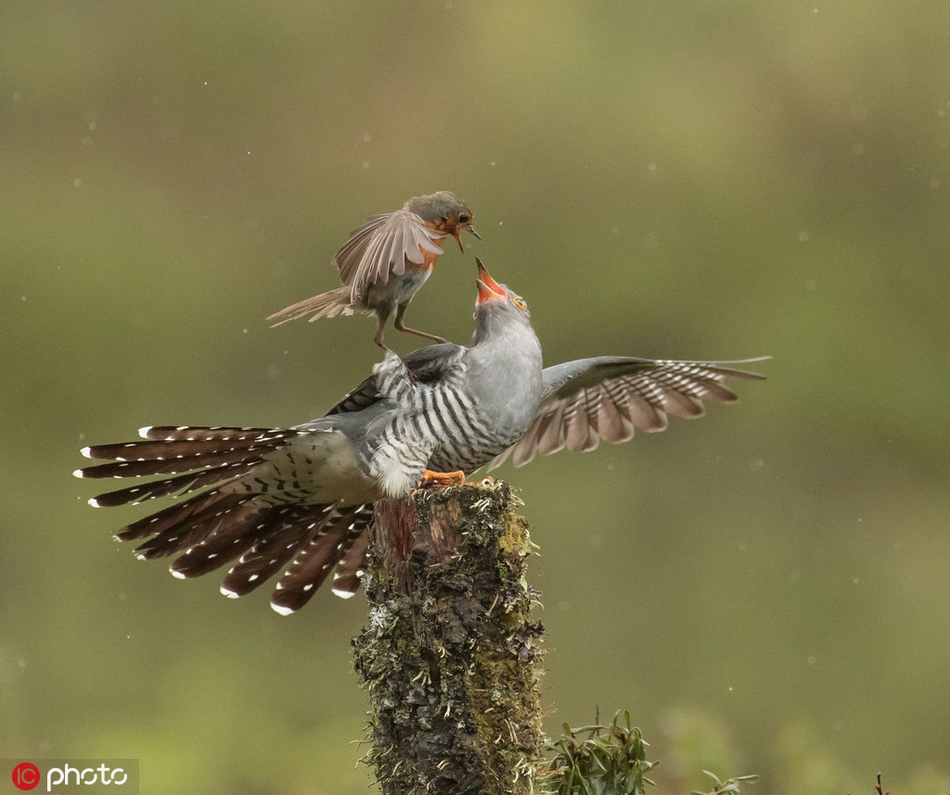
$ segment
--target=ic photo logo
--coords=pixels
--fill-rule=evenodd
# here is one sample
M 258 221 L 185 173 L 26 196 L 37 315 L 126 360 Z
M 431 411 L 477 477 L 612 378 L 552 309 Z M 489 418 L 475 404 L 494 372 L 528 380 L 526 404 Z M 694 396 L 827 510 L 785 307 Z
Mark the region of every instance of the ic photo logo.
M 33 790 L 39 783 L 41 776 L 40 772 L 37 766 L 29 762 L 22 762 L 13 767 L 12 778 L 14 785 L 20 790 Z
M 138 795 L 138 760 L 119 760 L 85 759 L 55 760 L 49 759 L 32 761 L 4 760 L 3 767 L 10 771 L 9 778 L 15 789 L 10 790 L 5 782 L 0 782 L 0 793 L 11 792 L 77 793 L 85 795 L 95 795 L 106 792 L 118 795 Z

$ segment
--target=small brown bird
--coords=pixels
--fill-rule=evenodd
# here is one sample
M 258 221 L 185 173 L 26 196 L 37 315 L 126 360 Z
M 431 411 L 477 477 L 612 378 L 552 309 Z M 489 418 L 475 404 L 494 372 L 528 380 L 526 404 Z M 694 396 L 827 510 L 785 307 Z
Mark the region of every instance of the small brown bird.
M 383 341 L 384 328 L 391 314 L 395 311 L 394 329 L 444 343 L 443 338 L 405 326 L 403 320 L 407 306 L 429 277 L 443 249 L 438 245 L 448 236 L 455 237 L 461 251 L 460 231 L 464 229 L 481 239 L 471 225 L 472 214 L 467 205 L 452 192 L 442 191 L 433 194 L 410 198 L 399 211 L 369 217 L 353 233 L 332 259 L 340 272 L 342 286 L 299 302 L 272 315 L 267 319 L 277 321 L 274 325 L 311 315 L 310 321 L 339 314 L 351 315 L 358 310 L 374 313 L 379 321 L 374 342 L 385 350 L 389 350 Z

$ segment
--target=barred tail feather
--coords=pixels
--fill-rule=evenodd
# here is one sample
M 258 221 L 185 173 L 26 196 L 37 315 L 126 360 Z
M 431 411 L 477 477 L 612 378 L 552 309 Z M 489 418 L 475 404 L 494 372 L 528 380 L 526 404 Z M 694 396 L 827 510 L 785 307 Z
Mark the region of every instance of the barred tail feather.
M 241 495 L 233 494 L 222 494 L 216 490 L 197 495 L 147 516 L 128 525 L 117 533 L 115 538 L 120 541 L 127 541 L 141 539 L 161 534 L 173 528 L 191 523 L 200 523 L 203 516 L 215 509 L 214 513 L 218 514 L 245 498 Z
M 144 477 L 163 474 L 175 477 L 105 493 L 92 499 L 91 503 L 98 507 L 110 507 L 175 494 L 181 494 L 239 477 L 261 462 L 267 452 L 283 445 L 300 431 L 276 429 L 233 427 L 150 426 L 140 430 L 140 434 L 147 440 L 87 447 L 82 450 L 83 456 L 93 459 L 111 459 L 116 463 L 100 464 L 76 470 L 73 474 L 82 478 L 109 478 Z
M 250 501 L 243 501 L 206 526 L 206 532 L 194 544 L 188 545 L 169 567 L 172 574 L 182 579 L 197 577 L 217 569 L 251 549 L 269 530 L 269 523 L 266 516 L 266 510 Z
M 130 540 L 134 537 L 147 539 L 134 550 L 138 557 L 149 560 L 171 556 L 195 545 L 226 528 L 244 525 L 248 520 L 250 512 L 256 509 L 251 497 L 233 494 L 223 494 L 216 490 L 198 496 L 193 506 L 191 500 L 171 507 L 129 526 L 115 536 L 119 541 Z M 157 518 L 164 528 L 153 532 L 149 525 L 152 518 Z M 175 510 L 184 507 L 184 511 Z
M 249 462 L 237 462 L 224 466 L 197 472 L 191 472 L 172 478 L 109 492 L 94 497 L 89 501 L 96 507 L 114 507 L 126 504 L 137 504 L 149 499 L 178 494 L 184 494 L 206 486 L 232 479 L 250 471 L 261 459 L 257 458 Z
M 222 593 L 230 597 L 238 597 L 250 592 L 287 565 L 301 547 L 317 535 L 327 531 L 325 527 L 327 517 L 335 508 L 331 505 L 317 506 L 283 506 L 279 516 L 274 516 L 270 522 L 271 531 L 262 537 L 240 557 L 235 565 L 230 568 L 221 588 Z
M 94 505 L 109 507 L 170 495 L 185 495 L 202 488 L 206 489 L 124 527 L 116 536 L 119 541 L 142 540 L 135 553 L 144 560 L 176 556 L 169 570 L 180 579 L 200 576 L 231 563 L 221 591 L 232 598 L 249 593 L 281 570 L 286 569 L 274 593 L 272 607 L 284 615 L 303 606 L 335 567 L 334 592 L 347 597 L 357 590 L 366 548 L 364 530 L 373 517 L 372 505 L 340 506 L 333 504 L 274 504 L 273 495 L 235 489 L 230 484 L 253 470 L 271 453 L 305 431 L 255 428 L 160 426 L 141 429 L 144 441 L 88 447 L 83 452 L 88 458 L 113 460 L 76 471 L 76 475 L 85 478 L 170 476 L 106 493 L 91 500 Z
M 348 598 L 354 595 L 359 588 L 366 564 L 366 560 L 368 544 L 368 535 L 366 531 L 361 531 L 349 549 L 338 562 L 335 571 L 332 586 L 333 593 L 342 598 Z
M 138 430 L 140 435 L 145 440 L 168 442 L 176 441 L 199 442 L 227 442 L 237 445 L 252 446 L 256 443 L 278 440 L 287 436 L 288 432 L 284 429 L 231 426 L 146 426 Z
M 326 532 L 315 536 L 301 549 L 279 581 L 271 599 L 271 608 L 282 614 L 287 614 L 303 607 L 339 561 L 345 561 L 343 576 L 348 582 L 354 561 L 348 554 L 374 517 L 372 505 L 362 505 L 351 508 L 340 508 L 333 517 L 328 520 Z M 360 556 L 359 569 L 363 568 L 362 556 Z M 335 587 L 334 592 L 341 591 Z

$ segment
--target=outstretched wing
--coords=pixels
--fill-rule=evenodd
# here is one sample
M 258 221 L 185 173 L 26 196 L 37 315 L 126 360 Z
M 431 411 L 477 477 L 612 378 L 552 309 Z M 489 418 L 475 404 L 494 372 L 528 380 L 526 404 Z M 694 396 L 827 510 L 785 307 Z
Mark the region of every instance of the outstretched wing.
M 352 298 L 354 303 L 365 294 L 370 285 L 387 283 L 391 273 L 398 275 L 404 273 L 407 260 L 418 265 L 424 261 L 423 250 L 439 256 L 443 251 L 436 243 L 442 236 L 425 226 L 421 217 L 415 213 L 403 209 L 395 212 L 372 216 L 351 233 L 347 241 L 336 254 L 333 261 L 339 269 L 342 283 L 352 288 Z
M 550 454 L 563 449 L 589 451 L 597 447 L 601 439 L 614 443 L 629 441 L 637 428 L 647 432 L 663 431 L 668 425 L 668 414 L 684 418 L 696 418 L 704 414 L 703 400 L 711 399 L 732 403 L 738 397 L 723 385 L 727 378 L 760 379 L 764 376 L 725 366 L 760 360 L 710 363 L 619 357 L 598 357 L 562 363 L 544 370 L 545 395 L 535 419 L 523 437 L 488 465 L 492 470 L 510 457 L 515 467 L 527 464 L 538 454 Z

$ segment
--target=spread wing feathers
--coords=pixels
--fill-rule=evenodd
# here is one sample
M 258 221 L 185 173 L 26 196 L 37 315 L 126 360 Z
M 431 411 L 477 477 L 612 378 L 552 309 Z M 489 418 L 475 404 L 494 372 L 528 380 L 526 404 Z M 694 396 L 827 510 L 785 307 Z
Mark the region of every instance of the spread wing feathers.
M 221 591 L 236 597 L 248 593 L 282 569 L 287 568 L 274 593 L 273 609 L 289 613 L 305 604 L 334 567 L 338 568 L 334 592 L 348 597 L 357 590 L 366 547 L 360 536 L 373 517 L 372 506 L 278 505 L 263 503 L 258 494 L 213 488 L 190 497 L 124 527 L 115 537 L 122 541 L 145 539 L 135 551 L 140 559 L 154 559 L 178 555 L 169 569 L 179 578 L 197 577 L 236 560 L 226 577 Z M 143 441 L 95 446 L 83 450 L 86 457 L 114 461 L 77 470 L 77 476 L 92 478 L 167 475 L 171 477 L 100 495 L 91 501 L 97 506 L 114 506 L 172 494 L 181 495 L 238 478 L 263 460 L 264 455 L 304 431 L 249 428 L 168 426 L 142 428 Z
M 427 227 L 421 217 L 410 211 L 403 209 L 394 212 L 370 217 L 359 227 L 351 232 L 350 237 L 337 253 L 333 260 L 339 269 L 342 282 L 352 288 L 351 303 L 357 304 L 371 284 L 387 284 L 391 273 L 398 275 L 404 273 L 407 261 L 420 265 L 424 262 L 424 251 L 441 256 L 442 250 L 436 243 L 442 236 Z
M 708 363 L 644 359 L 629 357 L 598 357 L 564 363 L 544 370 L 545 395 L 535 420 L 520 440 L 490 463 L 489 469 L 493 469 L 510 457 L 515 467 L 527 464 L 538 454 L 550 454 L 563 449 L 589 451 L 597 447 L 601 439 L 615 444 L 632 439 L 636 429 L 654 433 L 667 428 L 669 414 L 683 418 L 698 418 L 704 414 L 703 400 L 735 401 L 738 397 L 723 384 L 727 378 L 760 379 L 761 375 L 724 366 L 746 362 L 716 362 Z
M 429 383 L 438 379 L 455 365 L 464 352 L 465 348 L 451 343 L 440 343 L 420 348 L 403 357 L 403 362 L 419 383 Z M 329 410 L 326 416 L 360 410 L 375 403 L 381 399 L 377 384 L 377 377 L 374 373 L 348 394 Z

